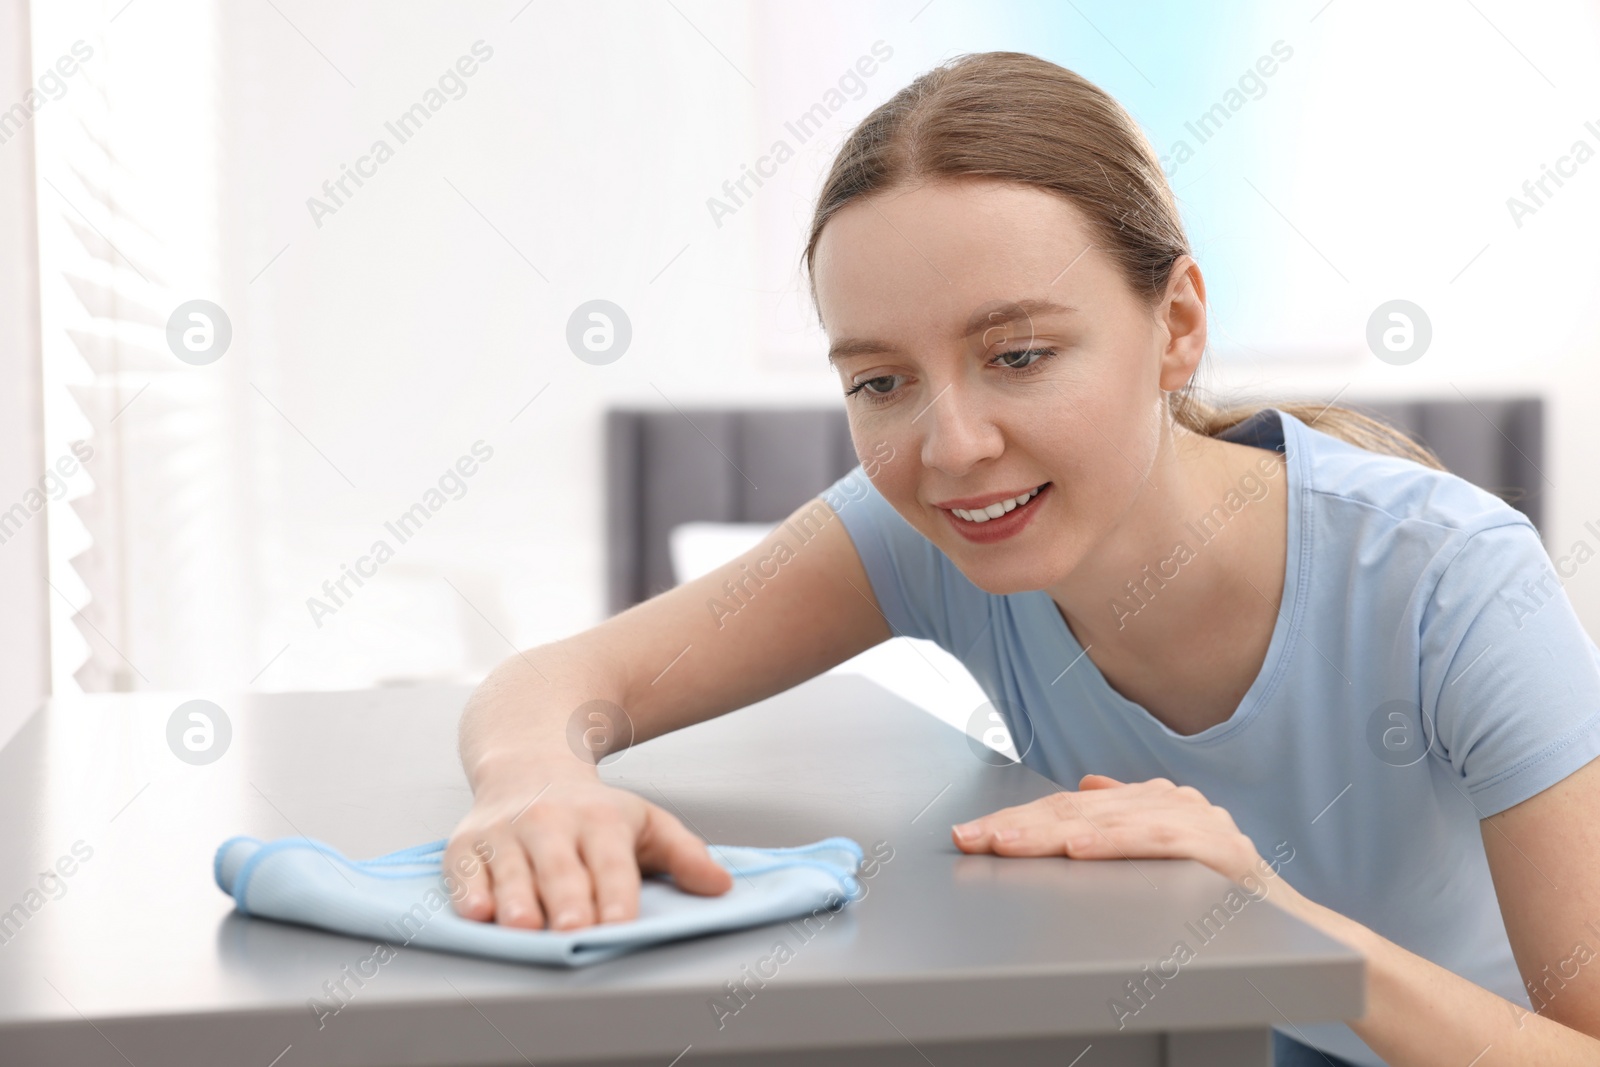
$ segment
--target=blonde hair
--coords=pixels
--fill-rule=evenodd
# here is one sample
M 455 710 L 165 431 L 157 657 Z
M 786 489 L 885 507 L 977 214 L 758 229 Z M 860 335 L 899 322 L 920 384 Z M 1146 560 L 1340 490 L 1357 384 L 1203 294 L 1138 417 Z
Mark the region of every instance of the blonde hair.
M 985 178 L 1022 183 L 1065 197 L 1087 217 L 1098 247 L 1110 255 L 1135 293 L 1151 308 L 1164 293 L 1178 258 L 1192 254 L 1174 197 L 1156 155 L 1138 125 L 1112 96 L 1071 70 L 1023 52 L 989 52 L 961 56 L 922 74 L 867 116 L 842 144 L 819 194 L 803 259 L 815 303 L 814 256 L 823 228 L 836 212 L 852 201 L 912 180 L 946 178 Z M 1441 470 L 1445 467 L 1428 448 L 1385 423 L 1346 408 L 1296 402 L 1215 407 L 1195 394 L 1197 373 L 1184 388 L 1168 394 L 1168 407 L 1177 425 L 1211 437 L 1271 405 L 1322 431 L 1368 450 L 1399 456 Z

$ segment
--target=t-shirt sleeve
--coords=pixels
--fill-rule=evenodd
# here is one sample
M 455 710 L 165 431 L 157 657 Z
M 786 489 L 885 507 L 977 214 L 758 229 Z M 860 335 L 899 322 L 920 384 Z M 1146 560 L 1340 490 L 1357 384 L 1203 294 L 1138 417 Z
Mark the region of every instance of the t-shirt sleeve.
M 929 639 L 957 657 L 963 657 L 990 622 L 991 597 L 971 583 L 939 549 L 909 525 L 875 488 L 859 465 L 823 492 L 822 498 L 842 521 L 859 554 L 879 606 L 895 635 Z
M 1525 521 L 1494 526 L 1471 534 L 1445 567 L 1424 612 L 1421 637 L 1424 711 L 1436 725 L 1439 753 L 1447 759 L 1482 818 L 1495 814 L 1539 793 L 1600 755 L 1600 654 L 1574 612 L 1535 529 Z

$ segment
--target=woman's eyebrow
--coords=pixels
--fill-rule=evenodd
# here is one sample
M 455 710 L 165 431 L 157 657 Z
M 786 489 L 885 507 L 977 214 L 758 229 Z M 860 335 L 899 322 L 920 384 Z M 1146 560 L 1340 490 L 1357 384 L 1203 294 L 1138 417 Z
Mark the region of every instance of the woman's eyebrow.
M 980 332 L 1021 320 L 1029 320 L 1032 316 L 1076 312 L 1077 309 L 1051 300 L 1030 298 L 1003 304 L 997 307 L 975 313 L 968 321 L 963 329 L 961 336 L 968 337 Z M 898 348 L 891 343 L 869 339 L 842 339 L 830 346 L 827 359 L 830 364 L 854 356 L 897 352 Z
M 898 350 L 893 344 L 867 339 L 845 339 L 831 345 L 827 357 L 831 365 L 842 359 L 862 355 L 890 353 Z
M 1046 299 L 1034 299 L 1030 298 L 1004 304 L 999 307 L 978 311 L 968 321 L 962 336 L 968 336 L 998 326 L 1029 319 L 1034 315 L 1045 315 L 1059 313 L 1074 313 L 1077 309 Z

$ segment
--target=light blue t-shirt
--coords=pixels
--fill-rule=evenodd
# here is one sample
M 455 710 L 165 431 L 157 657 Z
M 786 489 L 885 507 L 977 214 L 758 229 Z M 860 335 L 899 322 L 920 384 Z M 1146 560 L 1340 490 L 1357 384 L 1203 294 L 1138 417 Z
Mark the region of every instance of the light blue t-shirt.
M 1259 674 L 1229 719 L 1190 736 L 1180 735 L 1113 689 L 1084 652 L 1045 591 L 990 596 L 969 582 L 946 556 L 905 522 L 856 469 L 826 494 L 851 536 L 894 634 L 931 639 L 963 661 L 999 711 L 1025 764 L 1071 790 L 1091 771 L 1129 782 L 1161 777 L 1193 786 L 1228 812 L 1283 877 L 1308 897 L 1519 1005 L 1531 1007 L 1507 940 L 1480 835 L 1479 820 L 1534 796 L 1600 755 L 1600 654 L 1570 606 L 1536 530 L 1522 513 L 1459 477 L 1350 445 L 1269 407 L 1221 436 L 1286 454 L 1283 475 L 1261 479 L 1268 493 L 1289 493 L 1285 578 L 1279 617 Z M 1359 1064 L 1383 1063 L 1343 1022 L 1281 1030 Z M 1224 537 L 1229 513 L 1189 532 Z M 1234 511 L 1265 505 L 1241 493 L 1229 502 Z M 1160 596 L 1159 573 L 1140 595 L 1153 605 Z

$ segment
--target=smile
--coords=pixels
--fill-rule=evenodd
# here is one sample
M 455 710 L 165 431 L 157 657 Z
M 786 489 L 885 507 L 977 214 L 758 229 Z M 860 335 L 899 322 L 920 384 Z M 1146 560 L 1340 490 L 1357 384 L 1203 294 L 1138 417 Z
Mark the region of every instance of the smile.
M 1025 493 L 993 503 L 984 508 L 976 509 L 952 508 L 948 509 L 957 517 L 968 522 L 980 524 L 999 518 L 1017 508 L 1025 506 L 1037 496 L 1042 487 L 1036 487 Z
M 1040 510 L 1043 500 L 1052 495 L 1053 483 L 1046 483 L 1014 495 L 997 499 L 981 497 L 946 502 L 937 506 L 944 514 L 954 530 L 966 541 L 981 545 L 994 544 L 1019 534 L 1031 523 Z

